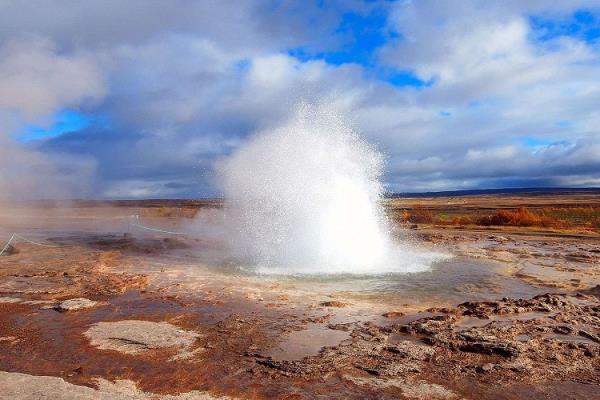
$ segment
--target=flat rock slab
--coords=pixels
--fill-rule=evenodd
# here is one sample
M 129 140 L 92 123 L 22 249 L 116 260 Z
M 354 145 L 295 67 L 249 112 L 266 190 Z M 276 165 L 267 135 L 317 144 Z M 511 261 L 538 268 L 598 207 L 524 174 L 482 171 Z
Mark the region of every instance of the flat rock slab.
M 9 297 L 0 297 L 0 303 L 19 303 L 23 300 L 21 298 Z
M 409 341 L 403 341 L 396 344 L 389 346 L 385 349 L 393 353 L 401 355 L 403 357 L 423 361 L 429 360 L 435 353 L 435 349 L 430 346 L 419 344 Z
M 77 310 L 91 308 L 101 304 L 102 303 L 94 301 L 84 298 L 75 298 L 71 299 L 65 300 L 57 304 L 54 308 L 58 311 L 62 312 L 71 311 L 75 311 Z
M 125 320 L 113 322 L 100 322 L 95 324 L 83 334 L 90 340 L 91 345 L 104 350 L 112 350 L 129 354 L 139 354 L 153 349 L 157 349 L 173 347 L 182 349 L 184 354 L 192 354 L 189 349 L 200 335 L 196 332 L 183 330 L 176 326 L 165 322 L 154 322 L 138 320 Z
M 0 304 L 5 303 L 17 304 L 33 305 L 31 306 L 39 305 L 43 305 L 42 309 L 43 308 L 54 308 L 57 301 L 51 300 L 25 300 L 21 298 L 11 297 L 0 297 Z
M 423 381 L 411 381 L 404 378 L 383 379 L 372 377 L 367 378 L 361 377 L 353 377 L 345 375 L 344 378 L 358 385 L 366 385 L 378 388 L 396 387 L 402 390 L 403 398 L 413 400 L 465 400 L 459 395 L 440 385 Z
M 442 386 L 441 385 L 424 382 L 418 382 L 416 383 L 406 383 L 399 386 L 402 388 L 402 393 L 407 399 L 422 400 L 459 400 L 461 397 L 453 392 Z
M 25 374 L 4 372 L 0 372 L 0 398 L 5 399 L 34 400 L 58 399 L 67 400 L 198 400 L 231 399 L 227 397 L 216 397 L 206 393 L 194 391 L 177 395 L 159 395 L 142 391 L 137 388 L 134 382 L 127 380 L 119 380 L 114 383 L 103 379 L 97 379 L 98 389 L 71 384 L 58 377 L 42 376 L 34 376 Z

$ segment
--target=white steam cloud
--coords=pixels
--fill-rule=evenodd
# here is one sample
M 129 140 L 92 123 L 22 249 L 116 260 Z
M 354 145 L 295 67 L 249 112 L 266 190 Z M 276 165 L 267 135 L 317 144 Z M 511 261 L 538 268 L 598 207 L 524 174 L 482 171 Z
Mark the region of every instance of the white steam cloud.
M 405 250 L 393 242 L 381 202 L 384 189 L 379 181 L 383 168 L 383 156 L 356 132 L 332 106 L 301 104 L 295 114 L 286 122 L 277 128 L 260 132 L 252 137 L 231 156 L 221 162 L 218 168 L 225 197 L 225 232 L 234 256 L 254 265 L 259 272 L 280 273 L 363 273 L 411 272 L 426 269 L 437 255 Z

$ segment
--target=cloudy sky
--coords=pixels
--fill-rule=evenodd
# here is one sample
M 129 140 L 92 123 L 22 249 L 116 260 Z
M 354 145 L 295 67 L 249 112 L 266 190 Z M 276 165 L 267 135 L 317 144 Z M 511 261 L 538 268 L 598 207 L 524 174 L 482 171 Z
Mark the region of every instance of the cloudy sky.
M 153 0 L 22 1 L 0 0 L 0 197 L 49 196 L 114 198 L 218 196 L 213 171 L 215 161 L 234 150 L 252 132 L 284 121 L 299 100 L 334 102 L 351 117 L 360 131 L 386 155 L 385 184 L 389 190 L 406 192 L 474 188 L 554 186 L 600 186 L 600 0 L 582 1 L 385 1 Z

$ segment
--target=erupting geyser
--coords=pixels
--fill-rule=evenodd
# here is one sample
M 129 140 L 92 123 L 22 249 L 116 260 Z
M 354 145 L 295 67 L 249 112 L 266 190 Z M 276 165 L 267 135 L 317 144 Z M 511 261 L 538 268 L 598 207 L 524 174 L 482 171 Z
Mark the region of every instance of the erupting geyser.
M 383 161 L 381 154 L 355 131 L 340 114 L 328 107 L 302 104 L 292 118 L 279 127 L 255 134 L 231 156 L 220 163 L 218 169 L 225 197 L 225 222 L 228 241 L 235 256 L 250 263 L 262 272 L 286 273 L 359 273 L 406 272 L 426 268 L 429 262 L 423 259 L 416 262 L 415 255 L 401 249 L 391 240 L 388 226 L 381 203 L 383 189 L 379 179 L 382 173 Z

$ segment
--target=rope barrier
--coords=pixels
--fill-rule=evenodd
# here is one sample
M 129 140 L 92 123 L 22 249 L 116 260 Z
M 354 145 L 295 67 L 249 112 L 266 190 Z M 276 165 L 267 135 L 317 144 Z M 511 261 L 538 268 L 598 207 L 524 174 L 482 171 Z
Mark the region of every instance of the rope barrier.
M 3 254 L 8 248 L 15 237 L 15 234 L 13 233 L 8 241 L 2 250 L 1 252 L 0 250 L 0 256 L 4 255 Z
M 17 239 L 20 239 L 31 244 L 44 247 L 57 248 L 62 246 L 58 245 L 54 245 L 46 244 L 34 241 L 23 236 L 17 233 L 13 233 L 8 241 L 4 246 L 0 252 L 0 257 L 4 254 L 9 247 L 11 243 Z M 134 226 L 149 231 L 162 233 L 174 235 L 180 235 L 184 236 L 189 234 L 182 232 L 177 232 L 171 231 L 145 226 L 141 224 L 131 221 L 132 218 L 139 219 L 139 215 L 129 217 L 128 226 Z
M 134 222 L 130 222 L 130 225 L 143 229 L 150 231 L 165 233 L 175 235 L 188 235 L 187 233 L 181 232 L 176 232 L 164 230 L 159 229 L 145 226 Z
M 33 241 L 24 237 L 20 235 L 15 233 L 15 237 L 19 238 L 25 241 L 35 245 L 46 247 L 57 248 L 62 246 L 57 245 L 53 245 L 45 244 Z
M 13 233 L 10 238 L 9 240 L 0 252 L 0 256 L 2 256 L 9 247 L 12 242 L 16 239 L 20 239 L 27 242 L 38 246 L 55 248 L 62 247 L 57 245 L 52 245 L 40 243 L 29 239 L 19 234 L 15 233 Z

